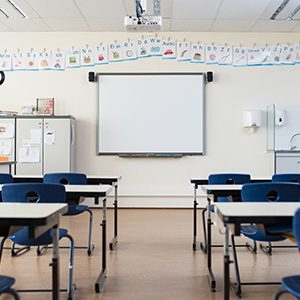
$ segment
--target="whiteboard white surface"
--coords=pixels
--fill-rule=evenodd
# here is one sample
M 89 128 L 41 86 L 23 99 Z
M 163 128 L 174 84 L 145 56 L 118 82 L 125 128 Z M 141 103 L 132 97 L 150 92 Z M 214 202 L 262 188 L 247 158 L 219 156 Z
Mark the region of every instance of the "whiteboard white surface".
M 204 154 L 204 75 L 199 73 L 153 74 L 99 74 L 98 76 L 99 97 L 98 102 L 98 154 L 170 154 L 174 153 L 187 154 Z

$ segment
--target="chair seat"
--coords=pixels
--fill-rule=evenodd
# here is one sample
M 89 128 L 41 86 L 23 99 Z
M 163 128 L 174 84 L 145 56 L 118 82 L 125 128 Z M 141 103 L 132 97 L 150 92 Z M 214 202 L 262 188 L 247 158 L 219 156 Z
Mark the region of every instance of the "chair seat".
M 300 297 L 300 275 L 294 275 L 296 276 L 292 276 L 284 277 L 282 280 L 282 286 L 290 293 L 299 299 Z
M 15 279 L 11 277 L 8 276 L 0 275 L 0 293 L 2 293 L 7 289 L 11 287 L 15 282 Z
M 12 236 L 8 237 L 17 244 L 24 246 L 32 246 L 49 245 L 53 243 L 53 237 L 52 230 L 49 230 L 37 238 L 36 239 L 32 239 L 28 238 L 28 228 L 24 228 Z M 59 239 L 60 239 L 64 237 L 68 234 L 68 230 L 66 229 L 60 228 L 59 231 Z
M 241 233 L 247 237 L 257 241 L 263 241 L 267 242 L 278 241 L 286 240 L 284 239 L 286 238 L 280 235 L 267 235 L 258 229 L 256 225 L 244 225 L 242 226 L 241 227 Z
M 269 227 L 266 227 L 266 232 L 269 234 L 287 234 L 292 232 L 292 224 L 288 225 L 273 225 Z
M 76 215 L 80 214 L 84 212 L 88 209 L 88 206 L 86 205 L 76 205 L 70 204 L 72 205 L 68 205 L 68 212 L 63 215 Z

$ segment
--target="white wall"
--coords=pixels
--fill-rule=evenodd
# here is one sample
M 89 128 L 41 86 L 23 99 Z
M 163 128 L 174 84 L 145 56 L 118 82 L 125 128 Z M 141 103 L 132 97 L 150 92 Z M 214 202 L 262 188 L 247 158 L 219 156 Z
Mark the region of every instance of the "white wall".
M 255 177 L 270 177 L 273 171 L 273 154 L 266 153 L 266 119 L 257 133 L 249 134 L 242 126 L 242 110 L 247 109 L 261 109 L 265 111 L 268 103 L 298 105 L 298 83 L 300 75 L 300 66 L 230 67 L 231 66 L 202 65 L 151 58 L 129 62 L 113 63 L 103 66 L 75 69 L 69 69 L 65 71 L 11 72 L 6 74 L 6 83 L 0 87 L 0 110 L 20 110 L 20 106 L 35 104 L 35 98 L 55 97 L 55 112 L 74 115 L 77 120 L 76 144 L 77 148 L 76 158 L 77 170 L 92 174 L 119 174 L 124 177 L 120 188 L 120 195 L 126 194 L 126 206 L 137 203 L 169 205 L 173 203 L 177 205 L 192 205 L 190 200 L 184 200 L 183 196 L 193 195 L 193 189 L 189 182 L 191 176 L 206 178 L 211 172 L 249 172 Z M 204 72 L 210 70 L 214 72 L 214 82 L 207 85 L 206 94 L 206 115 L 207 155 L 203 157 L 186 157 L 178 159 L 148 158 L 136 158 L 102 157 L 96 156 L 96 115 L 97 85 L 87 81 L 87 73 L 92 70 L 98 72 L 141 72 L 161 71 Z M 18 48 L 30 49 L 57 48 L 65 49 L 74 46 L 95 45 L 101 41 L 124 40 L 138 36 L 127 33 L 42 33 L 0 33 L 1 47 L 12 51 Z M 241 44 L 250 46 L 254 43 L 261 45 L 282 42 L 299 42 L 299 34 L 211 33 L 163 33 L 161 36 L 205 42 L 225 43 L 237 45 Z M 142 197 L 151 194 L 151 197 Z

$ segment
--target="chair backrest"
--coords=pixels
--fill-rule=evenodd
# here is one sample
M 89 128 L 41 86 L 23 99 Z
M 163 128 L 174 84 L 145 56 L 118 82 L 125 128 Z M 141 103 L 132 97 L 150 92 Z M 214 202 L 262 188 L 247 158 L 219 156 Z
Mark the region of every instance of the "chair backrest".
M 44 175 L 43 179 L 44 183 L 49 183 L 62 184 L 66 185 L 67 184 L 73 185 L 71 184 L 85 184 L 87 183 L 87 179 L 85 174 L 83 173 L 48 173 Z
M 261 183 L 252 183 L 243 185 L 241 192 L 241 197 L 242 201 L 249 202 L 269 202 L 267 201 L 276 202 L 298 202 L 300 199 L 300 184 L 296 183 L 271 182 L 263 182 Z
M 293 220 L 293 230 L 294 236 L 297 242 L 297 245 L 300 252 L 300 209 L 298 209 L 295 214 Z
M 11 183 L 13 182 L 13 178 L 11 174 L 5 173 L 0 173 L 0 184 Z
M 10 184 L 4 184 L 2 187 L 2 202 L 20 202 L 41 203 L 66 203 L 66 198 L 65 187 L 60 184 L 33 183 L 14 183 Z
M 224 173 L 222 174 L 213 174 L 209 175 L 208 180 L 208 184 L 242 184 L 249 183 L 250 181 L 250 176 L 249 174 L 231 173 Z
M 274 174 L 272 177 L 272 182 L 293 182 L 300 183 L 300 173 L 287 173 L 285 174 Z

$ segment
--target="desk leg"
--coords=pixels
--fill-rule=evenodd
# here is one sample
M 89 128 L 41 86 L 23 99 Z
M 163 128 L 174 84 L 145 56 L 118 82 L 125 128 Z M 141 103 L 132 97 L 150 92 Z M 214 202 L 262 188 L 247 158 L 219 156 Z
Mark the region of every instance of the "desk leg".
M 110 250 L 114 250 L 115 247 L 118 241 L 118 186 L 117 183 L 114 187 L 115 191 L 114 208 L 114 236 L 109 245 Z
M 223 225 L 225 226 L 224 245 L 224 300 L 229 300 L 230 298 L 230 265 L 229 246 L 229 230 L 227 225 Z
M 107 276 L 106 275 L 106 198 L 103 199 L 102 218 L 102 225 L 101 223 L 102 229 L 102 269 L 99 275 L 95 284 L 95 289 L 96 293 L 100 293 L 103 289 L 105 280 Z
M 53 248 L 52 267 L 52 299 L 57 300 L 61 299 L 60 298 L 60 285 L 59 258 L 59 230 L 58 225 L 57 225 L 53 227 Z
M 211 238 L 212 223 L 211 218 L 211 201 L 209 197 L 207 199 L 208 204 L 207 205 L 207 215 L 208 213 L 207 222 L 207 264 L 209 275 L 209 280 L 211 291 L 215 291 L 216 287 L 216 282 L 212 269 L 212 258 L 211 243 L 212 245 Z
M 197 205 L 198 207 L 197 198 L 197 187 L 195 183 L 194 190 L 194 198 L 193 215 L 193 250 L 196 251 L 197 249 Z

